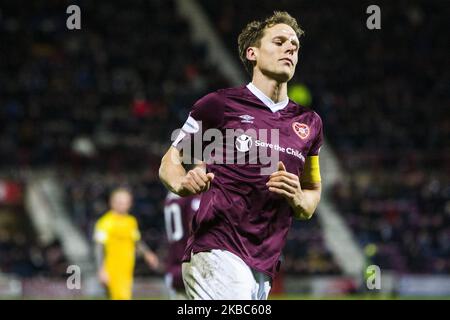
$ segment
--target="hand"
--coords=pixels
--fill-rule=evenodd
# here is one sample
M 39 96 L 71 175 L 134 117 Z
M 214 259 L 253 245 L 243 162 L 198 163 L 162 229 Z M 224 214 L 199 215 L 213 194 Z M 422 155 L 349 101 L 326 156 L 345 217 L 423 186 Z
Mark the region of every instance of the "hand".
M 107 272 L 106 271 L 105 267 L 102 267 L 98 272 L 98 274 L 97 275 L 100 282 L 101 283 L 106 286 L 109 282 L 109 276 Z
M 287 172 L 284 164 L 280 161 L 278 164 L 278 170 L 271 175 L 269 180 L 266 184 L 271 192 L 278 194 L 284 197 L 288 202 L 292 208 L 296 211 L 302 208 L 303 198 L 304 200 L 304 194 L 302 190 L 298 176 L 294 174 Z
M 151 268 L 154 270 L 158 269 L 159 265 L 159 259 L 156 254 L 155 254 L 152 252 L 146 252 L 144 255 L 144 257 L 146 261 L 150 268 Z
M 201 167 L 197 167 L 192 170 L 188 171 L 188 173 L 183 177 L 182 177 L 178 187 L 175 189 L 175 193 L 181 196 L 187 196 L 201 193 L 209 190 L 211 182 L 214 178 L 214 173 L 206 173 Z

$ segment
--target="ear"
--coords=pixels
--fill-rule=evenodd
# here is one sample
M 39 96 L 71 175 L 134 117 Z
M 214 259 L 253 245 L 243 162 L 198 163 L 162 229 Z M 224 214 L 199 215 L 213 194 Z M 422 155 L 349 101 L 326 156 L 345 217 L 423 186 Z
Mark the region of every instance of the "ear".
M 248 47 L 246 51 L 246 56 L 247 60 L 251 61 L 256 62 L 257 57 L 258 53 L 258 49 L 255 47 Z

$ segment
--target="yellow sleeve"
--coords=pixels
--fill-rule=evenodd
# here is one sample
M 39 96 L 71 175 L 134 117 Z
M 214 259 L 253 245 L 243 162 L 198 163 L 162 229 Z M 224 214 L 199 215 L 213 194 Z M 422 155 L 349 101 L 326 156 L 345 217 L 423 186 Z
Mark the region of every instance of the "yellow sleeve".
M 319 156 L 317 155 L 315 156 L 310 156 L 306 157 L 304 169 L 301 178 L 301 183 L 317 183 L 321 182 L 320 166 L 319 161 Z
M 137 221 L 135 217 L 131 217 L 133 218 L 133 224 L 132 222 L 133 230 L 132 229 L 133 236 L 133 240 L 136 242 L 140 240 L 141 239 L 141 235 L 139 229 Z
M 97 222 L 95 226 L 94 233 L 94 238 L 95 242 L 103 244 L 107 242 L 109 233 L 109 229 L 107 226 L 108 224 L 106 219 L 104 218 L 100 218 Z

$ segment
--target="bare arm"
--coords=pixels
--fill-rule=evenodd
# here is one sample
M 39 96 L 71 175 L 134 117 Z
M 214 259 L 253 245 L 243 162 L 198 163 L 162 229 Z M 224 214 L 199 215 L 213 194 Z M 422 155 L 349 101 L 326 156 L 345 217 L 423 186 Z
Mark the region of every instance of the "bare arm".
M 301 185 L 298 176 L 287 172 L 282 162 L 279 163 L 278 171 L 271 175 L 269 182 L 267 184 L 269 191 L 276 193 L 286 198 L 289 204 L 293 208 L 295 218 L 305 220 L 310 219 L 314 213 L 317 207 L 321 197 L 321 182 Z
M 102 284 L 107 285 L 109 282 L 109 277 L 104 264 L 104 245 L 101 243 L 96 243 L 95 246 L 95 254 L 97 269 L 97 275 L 99 280 Z
M 155 270 L 159 268 L 160 263 L 158 258 L 156 254 L 146 245 L 144 241 L 141 240 L 137 242 L 137 251 L 141 254 L 142 254 L 147 263 L 151 268 Z
M 163 156 L 159 170 L 159 176 L 161 181 L 166 187 L 170 191 L 181 196 L 187 196 L 203 192 L 209 189 L 210 183 L 214 177 L 214 173 L 206 173 L 204 165 L 200 165 L 187 172 L 182 165 L 182 156 L 179 150 L 172 146 L 171 146 L 164 156 Z
M 154 252 L 141 240 L 137 242 L 137 249 L 138 253 L 144 255 L 148 252 Z
M 96 243 L 95 246 L 95 254 L 97 270 L 99 270 L 103 267 L 104 259 L 104 245 L 100 243 Z
M 310 219 L 314 213 L 320 201 L 321 197 L 321 182 L 317 183 L 310 183 L 306 185 L 304 184 L 300 187 L 302 192 L 302 196 L 298 206 L 294 209 L 295 217 L 298 219 Z

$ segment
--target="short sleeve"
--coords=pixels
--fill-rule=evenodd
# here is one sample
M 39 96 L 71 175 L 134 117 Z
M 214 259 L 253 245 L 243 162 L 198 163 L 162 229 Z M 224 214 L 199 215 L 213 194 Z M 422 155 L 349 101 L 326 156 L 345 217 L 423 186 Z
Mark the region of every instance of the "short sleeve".
M 320 150 L 323 144 L 323 126 L 322 121 L 319 115 L 316 114 L 317 118 L 316 122 L 315 120 L 314 130 L 316 133 L 316 135 L 307 155 L 309 156 L 318 156 L 320 152 Z
M 222 97 L 218 92 L 214 92 L 207 95 L 198 100 L 194 105 L 186 121 L 174 140 L 172 146 L 181 149 L 184 143 L 186 143 L 192 140 L 195 134 L 199 134 L 202 136 L 205 131 L 212 128 L 220 129 L 223 122 L 224 108 L 224 102 Z
M 133 217 L 132 228 L 132 237 L 135 242 L 140 241 L 141 237 L 141 236 L 138 225 L 136 218 Z
M 94 230 L 94 241 L 98 243 L 104 244 L 107 242 L 108 238 L 108 230 L 107 225 L 104 219 L 100 219 L 96 224 Z

